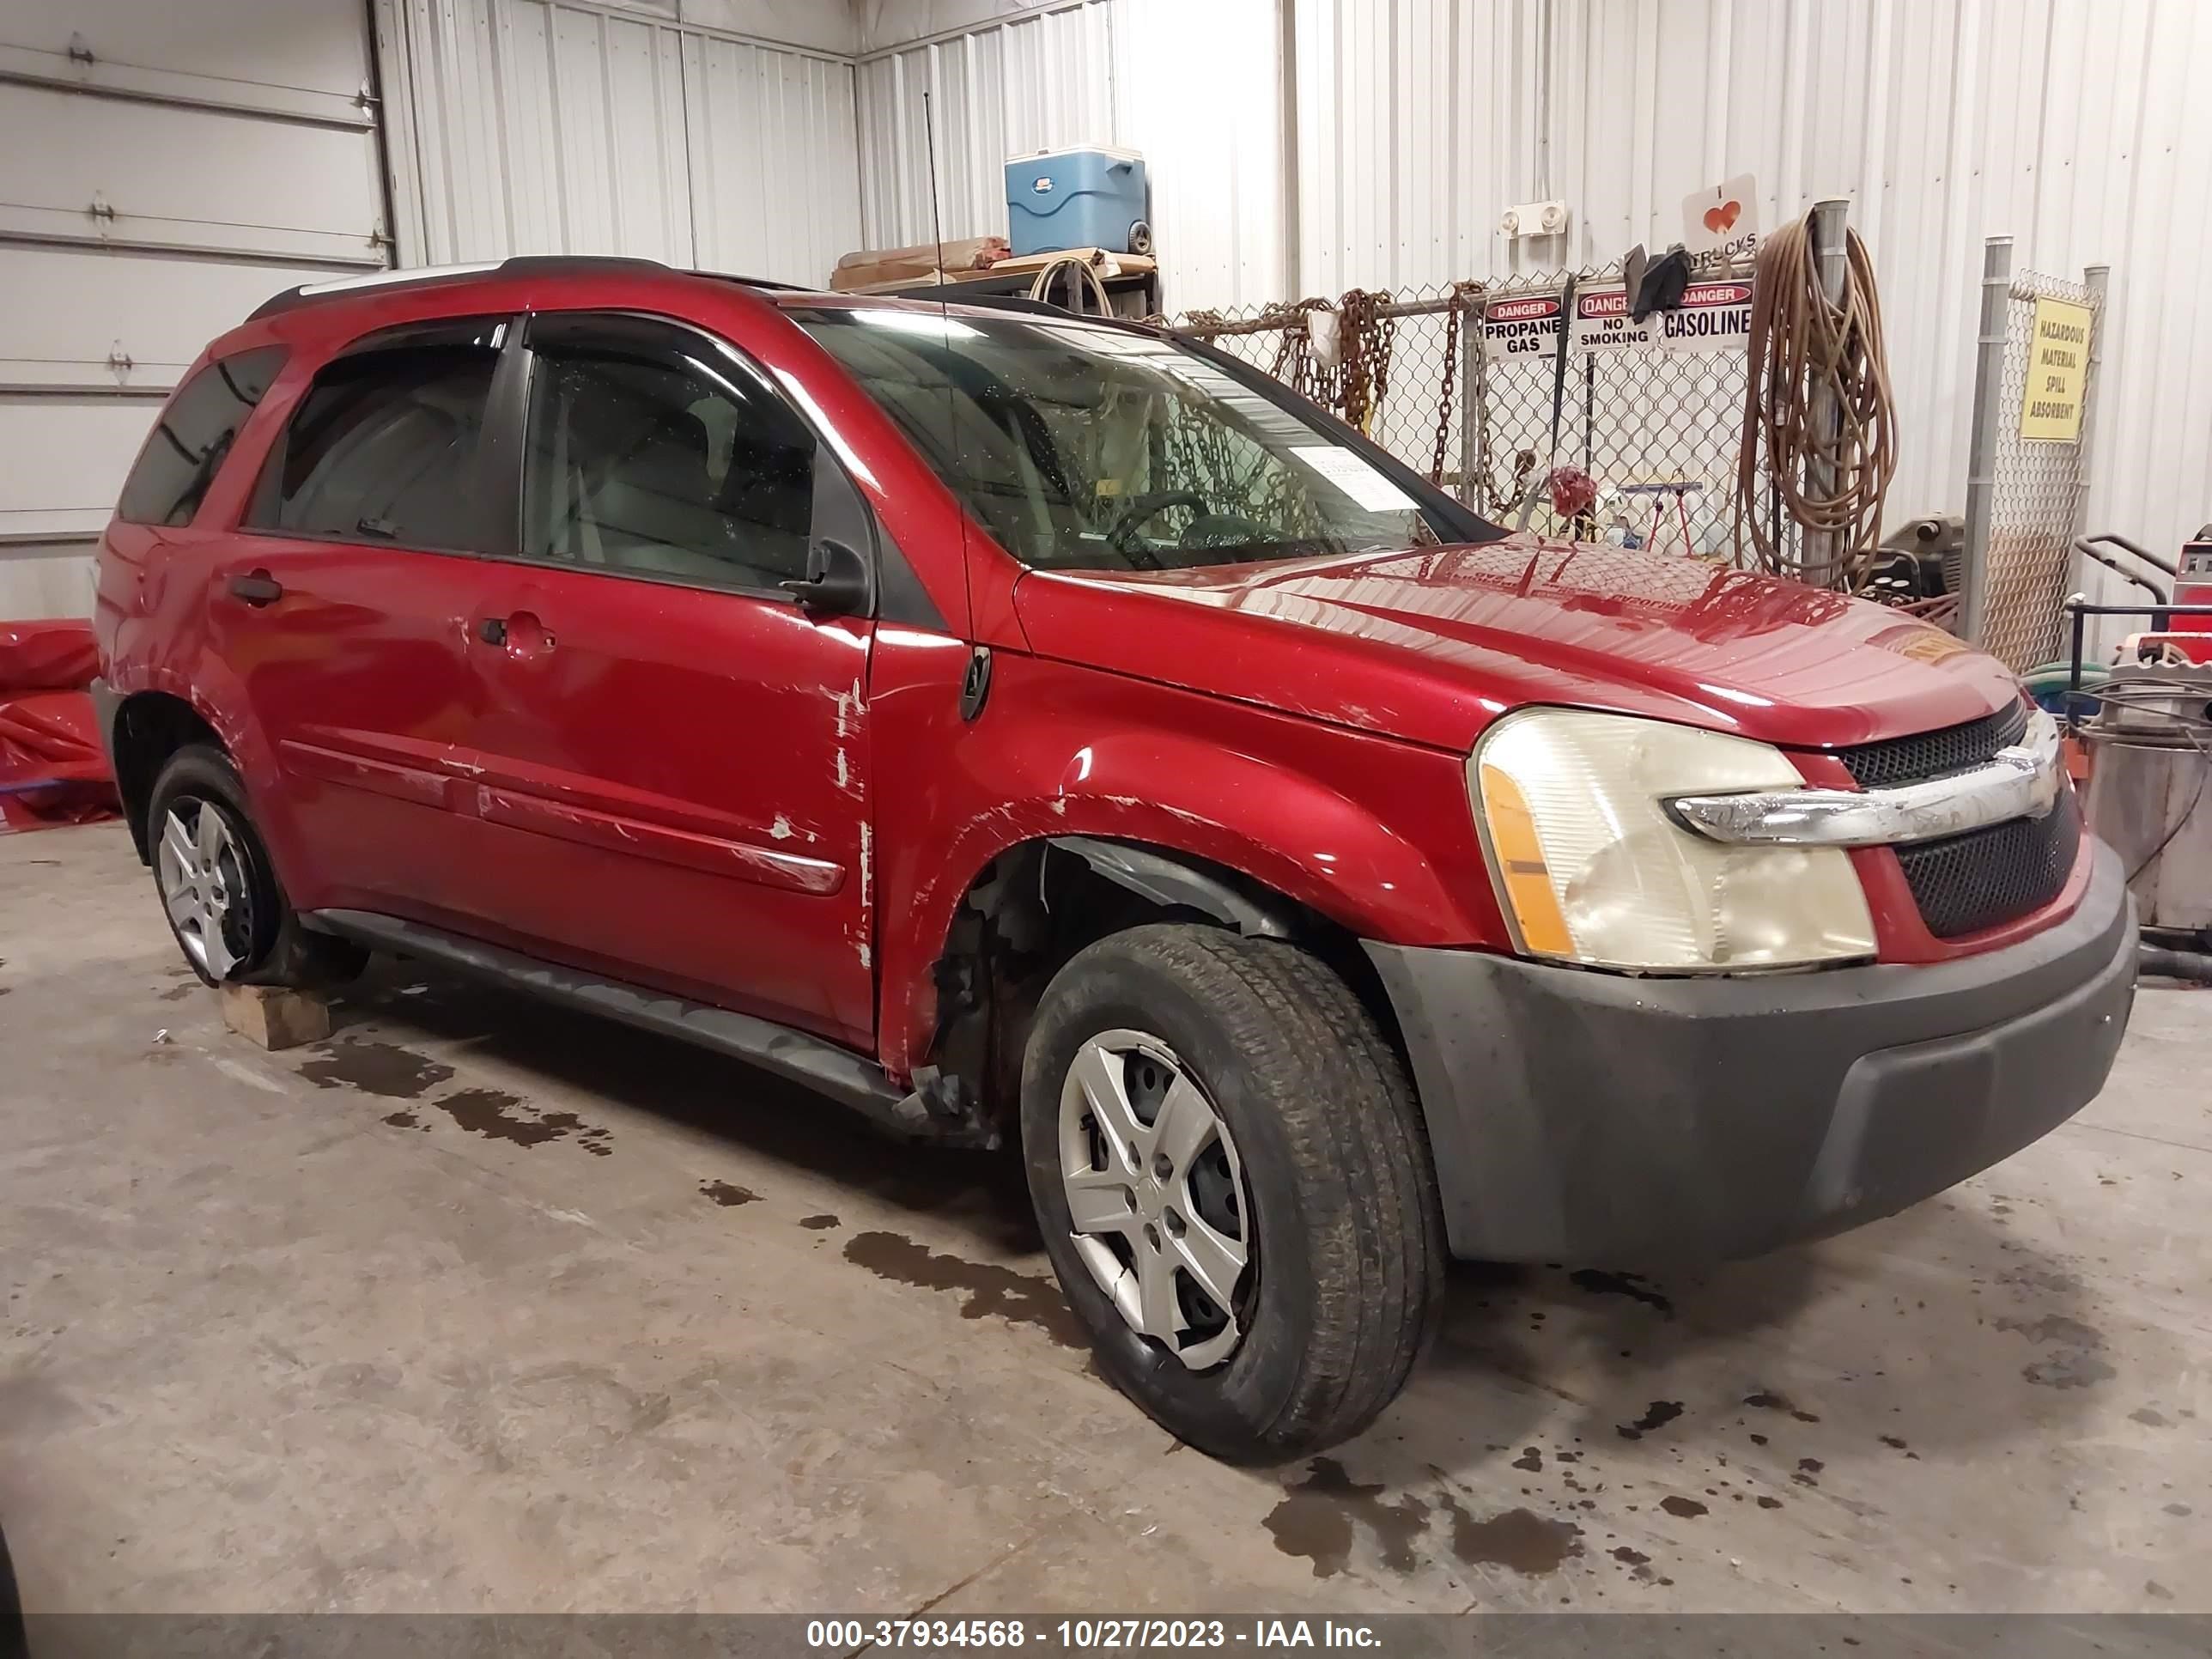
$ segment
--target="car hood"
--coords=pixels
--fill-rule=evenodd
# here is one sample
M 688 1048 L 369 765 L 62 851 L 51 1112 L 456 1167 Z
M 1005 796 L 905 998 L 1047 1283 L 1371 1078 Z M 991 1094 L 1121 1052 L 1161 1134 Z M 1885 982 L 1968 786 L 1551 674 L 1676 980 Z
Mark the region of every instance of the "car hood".
M 1910 734 L 1975 719 L 2019 696 L 2016 679 L 2001 665 L 1927 623 L 1869 603 L 1686 557 L 1516 535 L 1486 544 L 1164 573 L 1029 572 L 1013 595 L 1023 630 L 1036 653 L 1442 747 L 1464 749 L 1498 714 L 1528 703 L 1571 704 L 1665 718 L 1794 747 L 1830 747 Z

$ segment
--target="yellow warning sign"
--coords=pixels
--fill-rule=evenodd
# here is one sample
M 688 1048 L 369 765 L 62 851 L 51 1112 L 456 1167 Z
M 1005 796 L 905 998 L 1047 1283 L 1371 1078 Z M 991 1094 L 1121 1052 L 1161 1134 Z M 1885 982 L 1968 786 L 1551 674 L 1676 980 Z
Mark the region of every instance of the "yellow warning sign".
M 2036 300 L 2020 430 L 2022 440 L 2075 443 L 2080 441 L 2093 312 L 2088 307 L 2040 296 Z

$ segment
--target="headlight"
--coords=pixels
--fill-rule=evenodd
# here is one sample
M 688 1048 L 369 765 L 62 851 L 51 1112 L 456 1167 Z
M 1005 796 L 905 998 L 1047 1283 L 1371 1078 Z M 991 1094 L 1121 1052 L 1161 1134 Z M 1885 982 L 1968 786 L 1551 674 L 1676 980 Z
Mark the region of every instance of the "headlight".
M 1778 750 L 1753 741 L 1651 720 L 1568 709 L 1536 708 L 1507 716 L 1482 738 L 1468 763 L 1469 786 L 1502 905 L 1525 952 L 1596 966 L 1668 973 L 1768 968 L 1872 956 L 1875 942 L 1864 894 L 1847 854 L 1839 848 L 1721 845 L 1684 830 L 1666 812 L 1667 797 L 1802 786 L 1802 775 Z

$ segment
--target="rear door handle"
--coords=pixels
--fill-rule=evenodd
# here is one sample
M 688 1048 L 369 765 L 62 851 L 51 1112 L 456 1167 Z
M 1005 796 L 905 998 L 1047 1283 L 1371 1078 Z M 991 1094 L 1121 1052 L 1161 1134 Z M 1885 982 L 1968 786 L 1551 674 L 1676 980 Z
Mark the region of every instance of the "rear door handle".
M 228 584 L 229 593 L 247 605 L 258 608 L 272 604 L 283 596 L 283 586 L 264 569 L 257 569 L 249 573 L 231 577 Z

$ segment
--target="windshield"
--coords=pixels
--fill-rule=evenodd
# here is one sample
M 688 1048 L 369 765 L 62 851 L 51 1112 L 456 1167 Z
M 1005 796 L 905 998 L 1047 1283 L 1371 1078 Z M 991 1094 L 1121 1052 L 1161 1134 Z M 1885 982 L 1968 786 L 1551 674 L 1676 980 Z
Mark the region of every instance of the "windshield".
M 1158 570 L 1438 544 L 1443 526 L 1374 464 L 1336 437 L 1244 385 L 1214 363 L 1162 338 L 1043 318 L 967 319 L 878 307 L 790 312 L 890 415 L 977 520 L 1023 562 L 1042 568 Z

